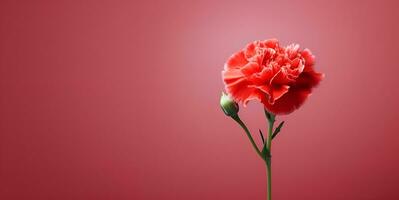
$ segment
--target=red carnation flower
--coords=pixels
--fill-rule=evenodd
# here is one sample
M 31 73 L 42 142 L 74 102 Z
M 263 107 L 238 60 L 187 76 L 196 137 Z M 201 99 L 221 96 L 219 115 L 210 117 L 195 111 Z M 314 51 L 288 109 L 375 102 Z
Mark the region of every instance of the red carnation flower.
M 222 74 L 227 93 L 236 101 L 244 104 L 244 106 L 251 100 L 258 100 L 263 103 L 267 110 L 275 114 L 287 114 L 292 112 L 300 107 L 311 93 L 313 88 L 322 80 L 323 74 L 314 71 L 314 57 L 309 49 L 300 50 L 298 44 L 292 44 L 286 47 L 281 47 L 276 39 L 261 41 L 256 41 L 247 45 L 247 47 L 236 53 L 229 58 L 224 67 Z

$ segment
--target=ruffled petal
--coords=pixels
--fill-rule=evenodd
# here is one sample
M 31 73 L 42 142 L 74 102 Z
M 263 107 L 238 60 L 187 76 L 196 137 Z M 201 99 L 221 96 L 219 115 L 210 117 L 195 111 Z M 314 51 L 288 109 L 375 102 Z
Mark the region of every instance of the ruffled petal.
M 301 56 L 304 58 L 305 62 L 305 67 L 304 71 L 309 71 L 313 69 L 313 66 L 315 61 L 315 57 L 311 52 L 309 49 L 305 49 L 301 52 Z
M 224 80 L 228 80 L 233 79 L 240 78 L 244 77 L 244 75 L 240 69 L 229 69 L 231 70 L 226 70 L 222 71 L 222 75 Z
M 316 71 L 311 71 L 307 72 L 304 72 L 300 74 L 295 83 L 296 88 L 297 87 L 310 88 L 316 87 L 324 77 L 324 74 L 315 72 Z
M 268 101 L 264 101 L 263 103 L 266 109 L 271 112 L 277 115 L 288 114 L 299 108 L 305 101 L 311 92 L 311 89 L 307 88 L 290 88 L 289 92 L 288 92 L 281 97 L 281 98 L 274 102 L 274 104 L 270 104 Z
M 279 43 L 277 39 L 267 39 L 269 40 L 265 40 L 263 43 L 269 48 L 275 48 L 279 46 Z
M 265 95 L 261 92 L 255 89 L 255 90 L 252 91 L 243 102 L 244 107 L 247 106 L 248 102 L 252 100 L 255 100 L 262 101 L 262 98 L 263 100 Z
M 244 50 L 244 54 L 246 59 L 249 59 L 253 57 L 256 53 L 257 44 L 260 42 L 256 41 L 254 42 L 253 42 L 247 45 L 245 49 Z
M 263 92 L 264 93 L 268 95 L 272 94 L 271 93 L 270 90 L 271 92 L 271 88 L 267 85 L 262 85 L 260 86 L 256 86 L 256 88 L 257 88 Z
M 243 51 L 239 51 L 238 53 L 234 54 L 230 57 L 226 63 L 224 68 L 225 70 L 232 69 L 237 69 L 242 67 L 246 65 L 248 62 Z
M 286 85 L 281 85 L 279 86 L 273 86 L 271 90 L 271 94 L 268 102 L 271 104 L 273 104 L 285 94 L 289 91 L 290 86 Z
M 296 57 L 298 53 L 300 45 L 299 47 L 299 44 L 291 44 L 286 47 L 286 51 L 288 56 L 288 58 L 292 59 Z
M 270 68 L 264 67 L 266 68 L 263 68 L 259 75 L 262 80 L 263 78 L 264 82 L 263 84 L 267 83 L 267 80 L 271 80 L 269 79 L 271 78 L 275 75 L 273 75 L 273 70 Z
M 225 88 L 227 92 L 227 93 L 231 95 L 235 101 L 239 102 L 243 102 L 257 89 L 248 87 L 249 83 L 246 79 L 242 78 L 244 79 L 239 79 L 234 82 L 228 84 L 227 83 Z
M 283 68 L 281 68 L 270 80 L 270 85 L 287 85 L 295 81 L 295 80 L 288 76 L 287 70 Z
M 254 62 L 251 62 L 247 64 L 242 68 L 241 67 L 241 71 L 244 75 L 249 76 L 254 75 L 252 74 L 260 72 L 261 69 L 258 63 Z

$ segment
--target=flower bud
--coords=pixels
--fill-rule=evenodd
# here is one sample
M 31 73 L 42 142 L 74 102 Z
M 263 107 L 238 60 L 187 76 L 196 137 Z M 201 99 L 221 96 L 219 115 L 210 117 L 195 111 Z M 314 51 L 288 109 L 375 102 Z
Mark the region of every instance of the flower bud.
M 236 116 L 239 110 L 239 108 L 238 104 L 227 95 L 224 93 L 222 93 L 222 95 L 220 99 L 220 105 L 222 109 L 226 115 L 231 117 Z

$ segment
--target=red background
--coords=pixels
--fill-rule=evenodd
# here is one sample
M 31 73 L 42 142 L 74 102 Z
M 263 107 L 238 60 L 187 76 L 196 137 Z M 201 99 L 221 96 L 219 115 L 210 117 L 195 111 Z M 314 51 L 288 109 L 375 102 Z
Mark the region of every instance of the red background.
M 227 199 L 265 199 L 266 181 L 264 164 L 255 154 L 243 132 L 234 122 L 223 115 L 218 103 L 223 86 L 221 78 L 222 66 L 228 57 L 251 41 L 276 37 L 285 45 L 295 41 L 312 50 L 317 57 L 316 69 L 325 73 L 326 78 L 302 108 L 288 116 L 279 117 L 287 122 L 273 146 L 273 195 L 276 200 L 298 199 L 317 200 L 399 200 L 399 133 L 398 53 L 399 17 L 397 1 L 241 1 L 69 1 L 13 1 L 1 0 L 0 5 L 0 199 L 8 200 L 27 199 L 86 199 L 135 199 L 139 200 L 166 199 L 180 200 Z M 240 111 L 242 117 L 254 132 L 258 142 L 257 128 L 266 129 L 266 123 L 259 103 L 250 103 L 249 107 Z

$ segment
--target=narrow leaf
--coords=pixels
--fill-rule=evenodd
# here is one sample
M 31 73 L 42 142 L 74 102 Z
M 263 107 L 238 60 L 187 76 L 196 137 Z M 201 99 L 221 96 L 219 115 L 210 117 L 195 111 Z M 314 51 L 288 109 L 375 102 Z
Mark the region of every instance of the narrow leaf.
M 272 136 L 272 138 L 273 140 L 276 135 L 277 137 L 277 135 L 280 131 L 283 125 L 284 125 L 284 121 L 282 121 L 275 130 Z
M 263 144 L 265 143 L 264 137 L 262 132 L 260 128 L 259 131 Z

